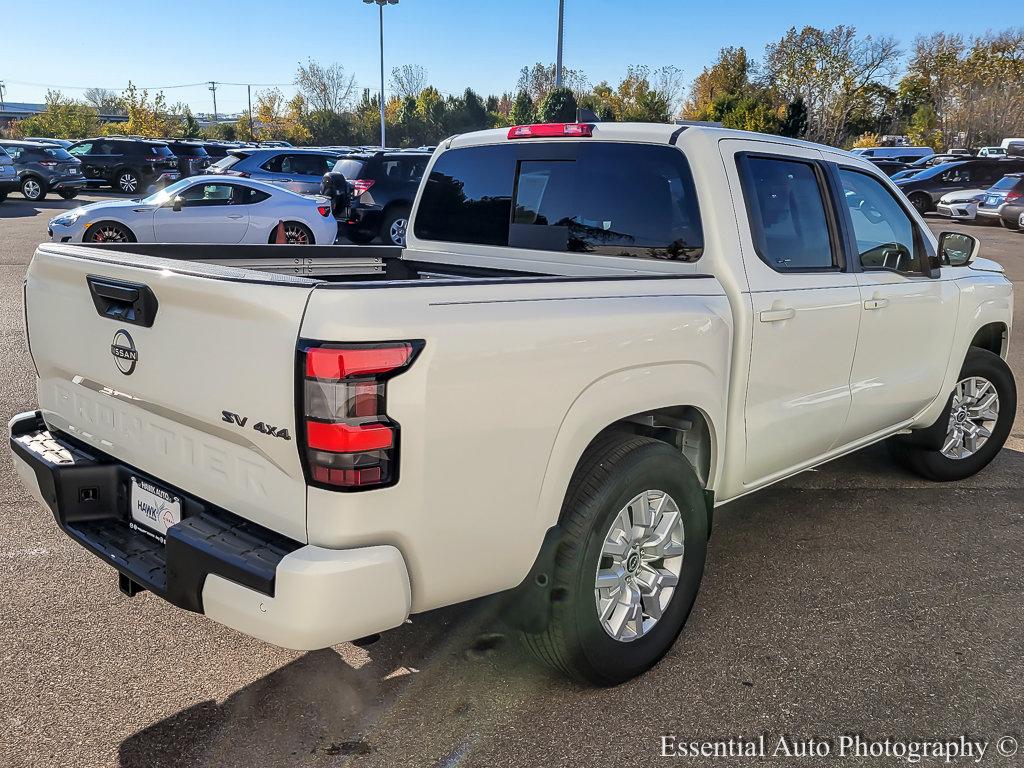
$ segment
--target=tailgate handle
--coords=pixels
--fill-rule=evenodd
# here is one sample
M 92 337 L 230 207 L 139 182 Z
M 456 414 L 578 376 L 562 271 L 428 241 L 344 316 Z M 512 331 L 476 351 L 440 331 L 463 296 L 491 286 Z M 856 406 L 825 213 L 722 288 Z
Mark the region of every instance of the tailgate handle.
M 153 325 L 158 307 L 158 302 L 155 295 L 149 287 L 143 284 L 117 280 L 95 275 L 87 275 L 87 282 L 98 314 L 119 322 L 148 327 Z

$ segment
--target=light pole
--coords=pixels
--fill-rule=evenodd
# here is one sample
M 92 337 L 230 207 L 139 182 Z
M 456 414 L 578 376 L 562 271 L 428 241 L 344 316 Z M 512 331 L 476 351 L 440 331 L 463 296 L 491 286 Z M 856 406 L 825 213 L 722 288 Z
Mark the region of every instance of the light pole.
M 381 142 L 381 149 L 385 148 L 385 134 L 386 130 L 385 119 L 385 85 L 384 62 L 383 13 L 383 9 L 385 5 L 394 5 L 398 4 L 399 0 L 363 0 L 363 2 L 370 5 L 375 4 L 379 6 L 380 24 L 380 71 L 381 75 L 380 104 Z
M 561 88 L 563 79 L 563 48 L 564 26 L 564 0 L 559 0 L 558 30 L 557 47 L 557 54 L 555 78 L 555 88 Z

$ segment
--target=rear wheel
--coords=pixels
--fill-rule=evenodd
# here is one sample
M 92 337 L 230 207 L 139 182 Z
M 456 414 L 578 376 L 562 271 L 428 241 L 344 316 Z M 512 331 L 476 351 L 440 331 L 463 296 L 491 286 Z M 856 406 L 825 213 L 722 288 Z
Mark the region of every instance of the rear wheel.
M 71 200 L 77 197 L 79 191 L 76 190 L 72 191 L 64 191 L 59 193 L 62 198 L 66 200 Z
M 139 191 L 141 184 L 139 176 L 133 171 L 129 169 L 124 169 L 118 172 L 115 181 L 115 188 L 119 191 L 128 194 L 133 194 Z
M 552 581 L 552 620 L 542 633 L 525 635 L 526 644 L 544 662 L 574 678 L 597 685 L 617 685 L 649 669 L 671 648 L 685 623 L 699 589 L 705 561 L 708 530 L 703 491 L 691 466 L 677 450 L 662 442 L 644 437 L 616 434 L 591 448 L 575 473 L 567 493 L 560 524 L 563 532 Z
M 21 186 L 21 190 L 24 197 L 28 200 L 33 202 L 45 200 L 47 192 L 47 188 L 44 181 L 36 177 L 30 176 L 23 179 Z
M 909 199 L 919 213 L 924 214 L 930 210 L 932 206 L 932 200 L 928 194 L 921 192 L 920 192 L 910 194 Z
M 94 224 L 87 229 L 83 237 L 83 242 L 91 242 L 95 243 L 110 242 L 121 243 L 132 242 L 136 242 L 136 238 L 129 228 L 119 223 L 115 222 L 106 221 Z
M 406 243 L 407 230 L 410 211 L 407 207 L 402 206 L 391 209 L 385 217 L 381 230 L 380 237 L 385 244 L 394 245 L 404 247 Z
M 310 245 L 315 244 L 314 237 L 310 229 L 301 223 L 293 221 L 284 222 L 284 232 L 286 244 L 295 245 Z M 271 234 L 269 242 L 274 244 L 277 231 L 275 227 Z
M 1012 373 L 1001 357 L 986 350 L 972 348 L 969 352 L 943 414 L 932 427 L 890 440 L 890 447 L 899 461 L 913 472 L 933 481 L 956 481 L 972 476 L 985 467 L 1002 448 L 1011 430 L 1016 410 L 1016 388 Z

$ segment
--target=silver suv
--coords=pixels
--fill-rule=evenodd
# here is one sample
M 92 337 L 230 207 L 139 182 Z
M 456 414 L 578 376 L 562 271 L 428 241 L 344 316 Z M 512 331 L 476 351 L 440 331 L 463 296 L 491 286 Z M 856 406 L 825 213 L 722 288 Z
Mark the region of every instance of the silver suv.
M 260 180 L 277 185 L 302 194 L 319 194 L 322 177 L 333 168 L 338 158 L 343 156 L 346 152 L 320 149 L 298 149 L 290 148 L 241 148 L 230 151 L 227 155 L 207 169 L 205 173 L 232 175 Z

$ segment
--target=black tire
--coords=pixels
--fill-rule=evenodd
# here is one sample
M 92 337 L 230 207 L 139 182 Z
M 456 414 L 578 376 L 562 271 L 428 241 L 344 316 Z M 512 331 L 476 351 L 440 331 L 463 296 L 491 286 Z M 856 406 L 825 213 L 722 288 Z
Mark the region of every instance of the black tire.
M 71 200 L 76 198 L 79 194 L 77 190 L 72 191 L 65 191 L 59 193 L 61 197 L 65 200 Z
M 1000 218 L 1000 222 L 1004 228 L 1008 229 L 1012 231 L 1019 231 L 1020 227 L 1018 223 L 1012 220 L 1004 218 Z
M 386 245 L 395 245 L 405 247 L 406 235 L 411 209 L 406 206 L 395 206 L 388 211 L 384 218 L 379 235 L 382 242 Z M 400 233 L 396 239 L 396 231 Z
M 988 465 L 1002 448 L 1011 431 L 1017 407 L 1017 396 L 1014 378 L 1007 364 L 1000 356 L 979 348 L 970 348 L 958 378 L 958 382 L 971 377 L 982 377 L 993 384 L 999 399 L 999 412 L 989 438 L 976 452 L 964 458 L 951 458 L 942 453 L 941 447 L 946 441 L 953 416 L 953 393 L 949 398 L 943 413 L 933 426 L 891 439 L 888 444 L 893 455 L 906 468 L 927 479 L 939 482 L 958 481 L 974 475 Z
M 32 202 L 37 202 L 42 201 L 46 198 L 48 189 L 46 182 L 39 178 L 34 176 L 27 176 L 22 180 L 21 187 L 21 191 L 24 198 Z
M 137 173 L 131 169 L 126 168 L 118 171 L 115 176 L 113 186 L 116 191 L 127 194 L 135 194 L 141 192 L 141 179 Z
M 94 224 L 87 229 L 83 236 L 83 242 L 87 243 L 94 242 L 136 242 L 136 238 L 131 229 L 124 225 L 117 222 L 107 221 L 102 221 Z M 120 234 L 117 238 L 104 235 L 105 232 L 115 232 Z
M 361 245 L 367 245 L 373 242 L 376 236 L 373 232 L 368 232 L 364 230 L 357 230 L 346 227 L 343 231 L 343 236 L 354 244 Z
M 932 201 L 930 196 L 923 192 L 915 192 L 910 195 L 909 199 L 919 213 L 923 215 L 932 209 Z
M 525 643 L 541 661 L 579 681 L 601 686 L 616 685 L 637 676 L 656 664 L 673 645 L 691 610 L 702 579 L 708 539 L 707 516 L 703 491 L 694 470 L 682 455 L 668 444 L 650 438 L 616 434 L 595 444 L 582 459 L 569 485 L 560 520 L 563 533 L 552 578 L 552 618 L 546 629 L 538 634 L 524 633 Z M 634 497 L 647 490 L 659 490 L 669 495 L 678 505 L 683 522 L 684 551 L 677 585 L 659 620 L 646 633 L 628 642 L 614 639 L 601 624 L 595 599 L 595 581 L 605 537 L 617 515 Z

